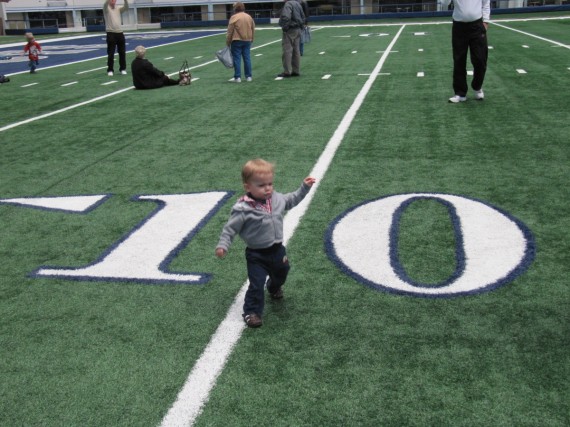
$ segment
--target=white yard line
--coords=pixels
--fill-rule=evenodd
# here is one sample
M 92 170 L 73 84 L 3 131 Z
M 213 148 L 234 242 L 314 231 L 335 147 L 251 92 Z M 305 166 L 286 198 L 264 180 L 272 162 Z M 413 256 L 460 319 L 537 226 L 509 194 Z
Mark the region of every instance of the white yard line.
M 505 25 L 500 24 L 495 21 L 490 22 L 496 26 L 510 30 L 516 32 L 544 41 L 548 42 L 560 47 L 564 47 L 565 48 L 570 49 L 570 45 L 566 45 L 562 43 L 545 38 L 537 35 L 520 30 L 509 27 Z M 524 44 L 523 47 L 525 47 Z
M 211 391 L 226 362 L 238 341 L 245 327 L 241 314 L 244 296 L 248 286 L 247 280 L 238 293 L 227 314 L 191 371 L 176 400 L 162 421 L 161 427 L 180 426 L 192 426 L 207 401 Z M 308 208 L 338 149 L 364 100 L 380 72 L 391 50 L 405 27 L 404 24 L 394 37 L 345 115 L 309 175 L 317 179 L 310 192 L 300 204 L 286 215 L 284 223 L 284 244 L 287 244 Z

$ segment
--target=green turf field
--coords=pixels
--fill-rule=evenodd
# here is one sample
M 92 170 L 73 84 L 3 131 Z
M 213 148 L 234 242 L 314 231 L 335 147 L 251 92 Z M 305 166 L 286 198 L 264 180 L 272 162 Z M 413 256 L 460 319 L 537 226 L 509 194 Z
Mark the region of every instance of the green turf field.
M 31 208 L 0 202 L 0 426 L 140 426 L 175 425 L 168 416 L 195 365 L 208 346 L 247 278 L 242 241 L 236 240 L 225 260 L 213 256 L 219 233 L 241 191 L 240 170 L 246 160 L 260 156 L 276 163 L 275 189 L 282 192 L 294 191 L 309 173 L 319 177 L 311 200 L 286 241 L 292 266 L 282 302 L 267 302 L 263 328 L 243 331 L 199 407 L 200 414 L 176 419 L 199 426 L 562 426 L 570 425 L 569 289 L 568 285 L 570 210 L 567 184 L 570 170 L 570 18 L 500 22 L 489 27 L 490 55 L 483 102 L 447 103 L 452 93 L 451 26 L 441 20 L 384 25 L 313 27 L 313 41 L 305 46 L 300 79 L 274 80 L 281 69 L 280 31 L 259 29 L 252 52 L 254 82 L 231 84 L 232 72 L 211 59 L 225 39 L 220 35 L 148 50 L 147 57 L 159 68 L 175 74 L 184 58 L 191 62 L 193 85 L 148 91 L 132 91 L 130 76 L 116 76 L 112 85 L 104 72 L 76 73 L 105 65 L 105 58 L 11 77 L 13 81 L 0 87 L 0 199 L 109 195 L 85 214 Z M 525 227 L 531 239 L 529 263 L 502 286 L 467 295 L 433 298 L 368 286 L 338 267 L 327 242 L 337 219 L 354 207 L 396 194 L 456 195 L 495 208 Z M 213 194 L 227 195 L 218 203 L 206 202 L 210 214 L 183 240 L 172 240 L 166 267 L 170 273 L 207 275 L 201 284 L 33 276 L 40 268 L 77 269 L 97 264 L 146 226 L 166 195 Z M 457 240 L 448 208 L 433 196 L 412 202 L 401 216 L 396 251 L 408 277 L 432 290 L 458 269 Z M 354 233 L 345 250 L 364 262 L 375 258 L 381 235 Z M 126 272 L 164 239 L 159 232 L 135 248 L 136 257 L 121 261 Z M 195 214 L 192 204 L 182 216 L 170 215 L 160 229 L 166 233 Z M 362 102 L 350 121 L 345 115 L 360 97 Z M 468 220 L 485 228 L 487 217 L 475 215 Z M 494 257 L 500 259 L 512 251 L 508 244 Z M 197 402 L 181 400 L 181 411 Z M 339 125 L 348 124 L 346 133 L 339 136 Z M 329 151 L 335 137 L 339 143 L 337 151 Z

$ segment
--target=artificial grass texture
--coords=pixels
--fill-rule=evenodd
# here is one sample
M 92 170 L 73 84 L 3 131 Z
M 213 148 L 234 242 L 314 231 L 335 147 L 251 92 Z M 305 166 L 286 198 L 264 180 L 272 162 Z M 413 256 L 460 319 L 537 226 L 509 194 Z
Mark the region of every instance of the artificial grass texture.
M 448 105 L 451 83 L 450 26 L 431 26 L 425 39 L 415 35 L 411 25 L 402 34 L 383 70 L 367 97 L 288 248 L 292 266 L 283 302 L 268 304 L 261 330 L 245 330 L 196 425 L 409 425 L 564 425 L 568 423 L 567 291 L 564 272 L 568 262 L 568 193 L 564 185 L 568 172 L 568 100 L 560 89 L 568 78 L 563 50 L 516 50 L 525 36 L 494 27 L 485 102 Z M 303 58 L 301 79 L 274 82 L 280 63 L 280 43 L 258 50 L 262 57 L 254 57 L 254 83 L 229 84 L 230 73 L 217 63 L 191 72 L 200 79 L 188 87 L 142 92 L 132 91 L 1 133 L 0 197 L 42 196 L 113 193 L 113 197 L 88 215 L 71 215 L 0 205 L 0 218 L 5 232 L 1 241 L 0 294 L 0 369 L 6 373 L 0 386 L 0 423 L 8 425 L 158 425 L 246 277 L 242 242 L 237 240 L 224 261 L 215 259 L 212 252 L 232 204 L 240 193 L 239 170 L 246 159 L 260 156 L 277 162 L 276 189 L 294 191 L 310 170 L 367 77 L 356 74 L 370 72 L 398 28 L 387 27 L 390 37 L 360 37 L 358 27 L 316 30 Z M 383 196 L 410 192 L 443 192 L 477 198 L 503 208 L 527 224 L 536 239 L 537 257 L 525 274 L 494 292 L 453 299 L 420 299 L 377 292 L 342 274 L 326 256 L 322 238 L 332 219 L 354 205 Z M 171 263 L 170 270 L 212 272 L 212 282 L 197 286 L 31 279 L 25 275 L 41 265 L 80 266 L 92 262 L 154 210 L 154 203 L 129 201 L 135 194 L 172 194 L 216 190 L 237 192 Z M 413 203 L 406 215 L 400 253 L 408 272 L 423 280 L 441 281 L 454 268 L 447 213 L 431 203 Z M 41 84 L 29 94 L 12 85 L 2 96 L 24 105 L 37 105 L 33 111 L 13 107 L 0 126 L 76 102 L 66 91 L 53 90 L 83 66 L 78 64 L 37 74 Z M 183 58 L 215 51 L 223 35 L 149 51 L 149 58 L 160 68 L 167 66 L 159 57 Z M 93 75 L 81 80 L 76 99 L 88 99 L 112 90 L 98 87 L 107 77 Z M 256 46 L 276 39 L 278 32 L 258 32 Z M 536 32 L 551 33 L 551 22 L 536 22 Z M 523 61 L 530 74 L 521 77 L 513 71 Z M 416 78 L 416 71 L 426 71 L 426 78 Z

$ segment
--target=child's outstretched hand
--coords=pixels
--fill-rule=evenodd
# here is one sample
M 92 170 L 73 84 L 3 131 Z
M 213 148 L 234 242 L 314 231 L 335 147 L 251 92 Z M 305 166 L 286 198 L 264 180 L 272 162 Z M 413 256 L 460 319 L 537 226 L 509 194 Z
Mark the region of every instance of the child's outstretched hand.
M 216 248 L 215 254 L 218 258 L 222 258 L 225 257 L 226 253 L 226 251 L 222 248 Z
M 303 182 L 310 187 L 316 182 L 316 179 L 312 177 L 306 177 Z

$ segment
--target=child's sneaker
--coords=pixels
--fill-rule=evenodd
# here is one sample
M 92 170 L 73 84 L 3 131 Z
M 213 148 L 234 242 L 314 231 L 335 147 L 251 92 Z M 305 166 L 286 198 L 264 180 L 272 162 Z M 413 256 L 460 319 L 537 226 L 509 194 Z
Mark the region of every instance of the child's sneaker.
M 251 314 L 244 315 L 244 320 L 248 327 L 252 328 L 256 328 L 262 326 L 262 320 L 257 314 L 253 313 Z
M 464 97 L 457 95 L 452 96 L 454 97 L 449 98 L 449 102 L 452 103 L 457 103 L 464 102 L 468 99 L 465 97 Z
M 284 296 L 282 287 L 277 289 L 277 290 L 273 292 L 269 292 L 270 294 L 271 299 L 277 300 L 282 299 L 283 299 Z
M 477 91 L 476 92 L 476 100 L 482 100 L 480 101 L 484 100 L 484 93 L 482 89 L 481 89 Z

